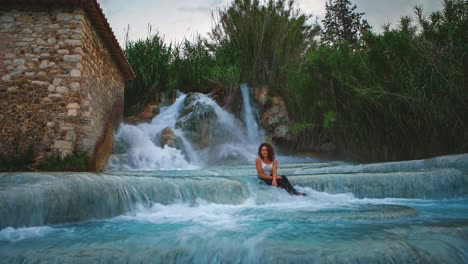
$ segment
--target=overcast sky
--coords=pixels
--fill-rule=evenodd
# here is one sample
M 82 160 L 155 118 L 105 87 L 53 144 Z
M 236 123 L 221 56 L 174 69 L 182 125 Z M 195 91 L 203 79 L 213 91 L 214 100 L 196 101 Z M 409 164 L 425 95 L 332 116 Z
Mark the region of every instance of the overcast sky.
M 199 34 L 205 37 L 212 29 L 212 13 L 219 9 L 225 9 L 232 0 L 135 0 L 131 1 L 125 0 L 98 0 L 109 23 L 122 47 L 124 46 L 125 32 L 130 25 L 129 40 L 145 39 L 148 35 L 148 25 L 151 25 L 153 33 L 158 32 L 163 36 L 166 43 L 173 41 L 179 42 L 185 38 L 191 39 L 194 35 Z M 441 0 L 351 0 L 351 4 L 357 4 L 357 12 L 365 12 L 364 18 L 368 20 L 374 31 L 381 31 L 381 26 L 386 23 L 396 24 L 402 15 L 413 15 L 413 7 L 421 4 L 426 12 L 443 9 Z M 318 17 L 319 21 L 323 19 L 325 12 L 325 0 L 296 0 L 295 2 L 302 12 Z

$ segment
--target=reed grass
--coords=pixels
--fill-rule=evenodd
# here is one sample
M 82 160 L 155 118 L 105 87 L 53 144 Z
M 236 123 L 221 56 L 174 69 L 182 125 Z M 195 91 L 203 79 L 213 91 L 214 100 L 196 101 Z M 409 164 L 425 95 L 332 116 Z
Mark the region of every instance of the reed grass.
M 170 80 L 170 63 L 173 57 L 172 52 L 173 49 L 172 44 L 166 45 L 163 38 L 158 33 L 149 36 L 144 40 L 139 40 L 132 42 L 126 42 L 125 54 L 135 74 L 136 78 L 125 83 L 125 96 L 124 111 L 126 115 L 134 115 L 139 113 L 146 105 L 152 101 L 162 92 L 167 91 Z
M 277 1 L 241 0 L 235 0 L 228 8 L 219 10 L 216 18 L 215 25 L 210 36 L 216 47 L 226 49 L 229 56 L 233 56 L 240 66 L 240 78 L 251 83 L 261 83 L 275 85 L 282 82 L 285 78 L 286 70 L 297 62 L 307 47 L 307 41 L 313 34 L 312 27 L 306 24 L 310 16 L 301 13 L 299 8 L 295 8 L 293 0 L 288 2 L 281 0 Z

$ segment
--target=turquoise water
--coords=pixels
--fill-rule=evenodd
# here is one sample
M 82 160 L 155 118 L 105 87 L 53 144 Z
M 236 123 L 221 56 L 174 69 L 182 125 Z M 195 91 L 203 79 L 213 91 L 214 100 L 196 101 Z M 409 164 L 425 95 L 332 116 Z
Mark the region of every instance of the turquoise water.
M 323 163 L 319 162 L 281 163 L 280 173 L 286 175 L 297 189 L 306 193 L 306 197 L 289 196 L 285 191 L 261 184 L 256 178 L 254 165 L 215 167 L 193 170 L 85 173 L 0 173 L 0 263 L 468 263 L 468 154 L 427 160 L 363 165 L 356 165 L 337 162 Z

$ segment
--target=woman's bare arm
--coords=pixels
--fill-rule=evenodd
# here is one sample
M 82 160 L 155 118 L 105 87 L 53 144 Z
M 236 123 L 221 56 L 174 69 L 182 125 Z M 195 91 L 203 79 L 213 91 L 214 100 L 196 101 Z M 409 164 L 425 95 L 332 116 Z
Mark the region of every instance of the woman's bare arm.
M 273 186 L 277 186 L 277 177 L 278 179 L 277 170 L 277 162 L 278 161 L 274 160 L 273 165 L 272 178 L 273 176 L 272 185 Z

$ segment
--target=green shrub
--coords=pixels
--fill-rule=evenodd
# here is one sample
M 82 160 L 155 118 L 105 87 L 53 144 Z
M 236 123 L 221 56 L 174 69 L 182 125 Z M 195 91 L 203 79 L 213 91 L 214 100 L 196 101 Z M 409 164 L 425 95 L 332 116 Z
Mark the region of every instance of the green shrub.
M 26 149 L 22 151 L 17 148 L 15 152 L 11 155 L 6 155 L 0 154 L 0 172 L 26 171 L 30 171 L 31 169 L 30 165 L 33 163 L 35 155 L 34 147 L 31 145 L 26 148 Z
M 424 16 L 420 8 L 416 8 L 416 20 L 403 16 L 399 25 L 391 30 L 388 26 L 381 35 L 369 32 L 362 39 L 363 46 L 358 49 L 349 45 L 345 42 L 330 46 L 315 45 L 310 48 L 301 64 L 288 75 L 288 88 L 290 92 L 286 102 L 293 121 L 299 123 L 323 124 L 341 151 L 353 153 L 354 158 L 364 161 L 377 161 L 414 159 L 468 151 L 468 110 L 468 94 L 466 88 L 468 41 L 468 8 L 465 0 L 444 0 L 444 10 Z
M 89 158 L 85 153 L 78 153 L 76 154 L 69 155 L 62 159 L 57 155 L 46 157 L 42 163 L 37 167 L 38 170 L 45 171 L 88 171 L 90 167 Z
M 85 153 L 81 153 L 67 156 L 62 160 L 58 155 L 54 156 L 48 157 L 41 161 L 34 161 L 37 154 L 33 146 L 28 146 L 24 151 L 16 150 L 14 154 L 9 156 L 4 155 L 0 155 L 0 171 L 6 172 L 31 171 L 85 171 L 89 170 L 89 158 Z
M 144 40 L 140 40 L 126 43 L 125 54 L 136 76 L 134 80 L 127 81 L 125 84 L 125 93 L 124 112 L 126 116 L 137 114 L 161 92 L 167 90 L 170 82 L 170 63 L 172 59 L 172 45 L 166 45 L 162 37 L 157 33 Z
M 294 123 L 292 127 L 292 133 L 295 135 L 300 135 L 300 134 L 305 132 L 308 129 L 313 127 L 314 125 L 310 123 Z
M 328 111 L 324 116 L 324 121 L 323 126 L 328 129 L 332 129 L 334 124 L 336 120 L 336 112 L 332 111 Z

